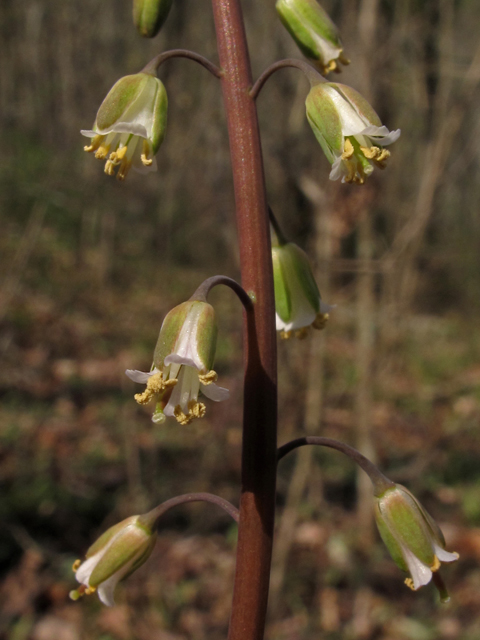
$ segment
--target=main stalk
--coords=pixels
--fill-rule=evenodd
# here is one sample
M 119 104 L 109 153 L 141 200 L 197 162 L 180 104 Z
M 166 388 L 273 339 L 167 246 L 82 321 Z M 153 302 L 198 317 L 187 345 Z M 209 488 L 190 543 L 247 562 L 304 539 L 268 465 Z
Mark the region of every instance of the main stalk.
M 274 297 L 270 240 L 263 165 L 256 107 L 249 93 L 252 83 L 251 71 L 240 0 L 212 0 L 220 65 L 223 72 L 222 85 L 229 135 L 240 252 L 242 285 L 255 301 L 253 319 L 245 319 L 246 354 L 245 359 L 244 414 L 242 460 L 242 487 L 235 583 L 229 633 L 229 640 L 262 640 L 264 633 L 272 549 L 275 500 L 277 400 L 276 379 L 276 337 L 274 321 Z

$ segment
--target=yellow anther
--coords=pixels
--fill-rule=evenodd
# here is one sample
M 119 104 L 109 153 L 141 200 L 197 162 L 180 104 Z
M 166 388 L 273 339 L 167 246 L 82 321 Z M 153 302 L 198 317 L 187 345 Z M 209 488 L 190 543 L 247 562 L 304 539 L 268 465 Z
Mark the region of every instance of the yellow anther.
M 128 145 L 124 145 L 124 146 L 116 150 L 116 157 L 118 161 L 124 160 L 123 159 L 124 157 L 127 152 L 128 147 L 126 146 Z
M 333 71 L 337 71 L 337 65 L 336 60 L 332 60 L 327 63 L 327 64 L 323 66 L 324 70 L 325 75 L 326 74 Z
M 346 183 L 351 183 L 355 181 L 356 169 L 356 165 L 352 161 L 344 159 L 344 163 L 346 167 L 348 172 L 344 179 Z M 342 157 L 343 159 L 343 154 Z
M 218 377 L 217 373 L 213 370 L 211 370 L 206 373 L 200 373 L 198 377 L 201 384 L 206 385 L 208 385 L 217 381 Z
M 404 582 L 405 582 L 406 586 L 410 588 L 411 590 L 415 591 L 415 588 L 413 580 L 410 578 L 406 578 Z
M 95 158 L 97 159 L 104 160 L 108 155 L 110 149 L 110 145 L 101 145 L 97 150 L 95 154 Z
M 164 385 L 166 389 L 167 388 L 172 387 L 176 385 L 178 381 L 176 378 L 174 378 L 164 381 Z
M 382 152 L 380 148 L 376 146 L 369 147 L 365 147 L 361 146 L 360 148 L 364 156 L 368 159 L 374 159 L 378 158 L 381 154 Z
M 85 595 L 90 595 L 96 592 L 96 587 L 90 587 L 89 585 L 89 587 L 85 589 Z
M 73 563 L 72 568 L 73 572 L 76 572 L 82 563 L 83 562 L 79 559 L 78 559 Z
M 344 65 L 349 65 L 351 61 L 345 56 L 343 50 L 342 50 L 339 55 L 338 58 L 340 62 Z
M 144 138 L 142 145 L 141 161 L 144 166 L 151 166 L 153 162 L 153 158 L 149 158 L 150 152 L 150 146 L 147 140 L 145 139 Z
M 434 560 L 430 568 L 432 572 L 436 572 L 440 568 L 441 564 L 437 556 L 435 554 L 434 559 Z
M 125 159 L 122 162 L 120 167 L 117 173 L 117 179 L 121 181 L 125 180 L 126 177 L 131 167 L 132 162 Z
M 198 402 L 192 399 L 189 403 L 189 415 L 190 415 L 195 418 L 202 418 L 205 416 L 206 412 L 206 408 L 204 403 Z
M 347 160 L 351 158 L 353 156 L 354 152 L 354 148 L 352 143 L 347 137 L 345 140 L 344 147 L 344 151 L 342 154 L 342 160 Z
M 159 372 L 150 376 L 147 381 L 147 387 L 143 393 L 135 394 L 134 398 L 138 404 L 148 404 L 152 399 L 163 391 L 167 387 L 171 387 L 175 385 L 177 381 L 176 379 L 165 381 L 161 372 Z
M 376 158 L 373 161 L 377 167 L 381 169 L 385 169 L 386 167 L 386 163 L 391 154 L 389 153 L 391 152 L 385 149 L 382 149 L 380 155 Z
M 174 410 L 174 416 L 179 424 L 183 425 L 187 425 L 191 422 L 193 418 L 194 417 L 190 415 L 190 412 L 188 415 L 183 412 L 180 405 L 176 405 L 175 409 Z
M 329 314 L 327 313 L 318 313 L 311 326 L 316 329 L 320 330 L 324 329 L 328 322 L 329 318 Z
M 308 336 L 308 329 L 307 327 L 303 327 L 295 331 L 295 337 L 300 340 L 306 339 Z
M 104 170 L 107 175 L 113 176 L 115 173 L 115 167 L 114 163 L 110 160 L 108 160 L 105 165 L 105 169 Z
M 293 332 L 291 331 L 280 330 L 280 339 L 283 340 L 288 340 L 292 338 Z
M 91 140 L 91 144 L 84 146 L 84 150 L 88 152 L 91 152 L 97 150 L 100 146 L 104 136 L 99 135 L 95 135 Z

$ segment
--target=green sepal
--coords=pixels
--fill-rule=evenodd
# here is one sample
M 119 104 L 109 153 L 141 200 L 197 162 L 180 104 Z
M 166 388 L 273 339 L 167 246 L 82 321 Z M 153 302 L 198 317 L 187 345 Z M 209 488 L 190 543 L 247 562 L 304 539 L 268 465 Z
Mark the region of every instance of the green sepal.
M 381 537 L 395 563 L 402 571 L 409 572 L 409 570 L 402 553 L 401 547 L 394 537 L 385 523 L 379 509 L 376 503 L 374 512 L 377 526 Z
M 306 100 L 306 111 L 308 120 L 316 138 L 330 163 L 333 164 L 337 155 L 343 152 L 343 139 L 341 119 L 336 106 L 334 102 L 322 84 L 318 84 L 311 88 Z
M 173 352 L 178 337 L 181 329 L 192 306 L 195 301 L 187 301 L 175 307 L 166 316 L 162 324 L 156 346 L 154 352 L 153 365 L 161 371 L 164 365 L 164 359 Z
M 326 61 L 318 43 L 318 38 L 321 38 L 340 50 L 342 47 L 336 27 L 322 7 L 314 0 L 278 0 L 276 4 L 277 11 L 282 22 L 306 57 L 315 60 Z
M 157 78 L 153 78 L 157 84 L 157 90 L 153 110 L 154 113 L 153 120 L 151 142 L 153 155 L 155 155 L 164 139 L 166 133 L 168 105 L 168 99 L 166 90 L 162 82 Z
M 433 539 L 423 514 L 424 510 L 419 508 L 416 501 L 405 488 L 398 484 L 395 488 L 387 490 L 383 496 L 378 499 L 378 507 L 385 524 L 399 544 L 404 546 L 424 564 L 429 567 L 434 563 Z
M 288 286 L 287 286 L 285 274 L 282 267 L 282 253 L 285 247 L 272 247 L 272 255 L 275 302 L 275 310 L 284 323 L 288 323 L 291 318 L 291 299 Z
M 320 309 L 320 293 L 312 272 L 310 261 L 306 253 L 294 243 L 289 243 L 283 248 L 288 252 L 288 256 L 301 288 L 308 301 L 317 314 Z
M 197 323 L 197 339 L 198 351 L 200 358 L 204 364 L 207 371 L 213 368 L 215 356 L 217 336 L 218 331 L 215 319 L 215 313 L 213 308 L 209 303 L 197 302 L 197 304 L 202 306 Z
M 86 556 L 87 559 L 91 557 L 103 549 L 114 536 L 120 531 L 130 524 L 135 523 L 137 516 L 132 516 L 128 518 L 113 526 L 108 529 L 91 545 L 87 551 Z
M 144 528 L 139 527 L 132 523 L 118 533 L 116 537 L 107 549 L 96 565 L 89 579 L 89 586 L 93 587 L 98 586 L 124 567 L 138 554 L 142 558 L 146 559 L 145 555 L 146 551 L 151 550 L 153 534 L 148 534 Z
M 151 38 L 156 36 L 166 20 L 168 16 L 173 0 L 134 0 L 133 9 L 133 20 L 136 27 L 140 34 L 144 37 Z
M 108 130 L 119 120 L 126 110 L 138 97 L 143 90 L 147 81 L 151 76 L 141 73 L 125 76 L 116 82 L 102 103 L 97 113 L 94 129 L 100 131 Z

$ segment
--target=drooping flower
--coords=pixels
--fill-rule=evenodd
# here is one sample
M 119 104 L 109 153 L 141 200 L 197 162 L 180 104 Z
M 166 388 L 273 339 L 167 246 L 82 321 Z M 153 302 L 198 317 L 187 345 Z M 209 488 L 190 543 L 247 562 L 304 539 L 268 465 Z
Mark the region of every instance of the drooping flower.
M 133 21 L 139 33 L 144 37 L 152 38 L 157 35 L 167 18 L 172 5 L 173 0 L 134 0 L 133 7 Z
M 411 576 L 404 581 L 412 590 L 416 590 L 430 582 L 434 573 L 438 571 L 442 562 L 452 562 L 458 560 L 459 554 L 445 551 L 445 540 L 441 531 L 437 524 L 413 495 L 402 485 L 398 484 L 375 498 L 375 518 L 381 536 L 397 566 Z
M 146 404 L 155 399 L 156 405 L 152 420 L 157 423 L 164 422 L 165 416 L 174 417 L 181 424 L 188 424 L 195 418 L 204 417 L 206 410 L 204 403 L 198 401 L 199 392 L 214 401 L 222 401 L 228 399 L 230 391 L 216 385 L 217 373 L 212 369 L 215 354 L 217 330 L 213 307 L 205 302 L 191 300 L 177 306 L 167 314 L 162 325 L 154 354 L 152 370 L 148 372 L 126 370 L 127 376 L 135 382 L 147 384 L 146 390 L 134 397 L 139 404 Z
M 356 91 L 345 85 L 337 83 L 320 83 L 313 85 L 306 99 L 307 117 L 315 135 L 332 167 L 329 178 L 333 181 L 341 178 L 342 182 L 363 184 L 366 177 L 371 174 L 375 166 L 381 169 L 385 168 L 390 152 L 384 148 L 397 140 L 400 135 L 400 130 L 390 131 L 381 122 L 378 116 L 369 103 Z
M 81 586 L 76 590 L 70 592 L 70 596 L 74 601 L 82 596 L 97 592 L 101 602 L 108 606 L 114 606 L 114 592 L 118 582 L 126 578 L 146 561 L 150 555 L 156 542 L 156 532 L 152 532 L 149 522 L 142 520 L 142 516 L 132 516 L 108 529 L 87 551 L 85 562 L 78 560 L 74 563 L 73 568 L 77 580 Z
M 302 52 L 320 71 L 324 75 L 332 71 L 340 72 L 340 63 L 346 65 L 351 62 L 345 57 L 341 40 L 336 26 L 322 7 L 314 0 L 277 0 L 276 8 L 282 22 L 293 38 Z
M 131 167 L 141 172 L 156 171 L 155 156 L 165 135 L 166 128 L 168 100 L 164 86 L 158 78 L 147 73 L 139 73 L 121 78 L 110 90 L 99 109 L 92 130 L 82 130 L 81 134 L 91 139 L 91 143 L 83 148 L 88 152 L 94 152 L 97 159 L 106 160 L 105 173 L 112 176 L 117 172 L 117 177 L 120 181 L 125 179 Z
M 323 329 L 328 321 L 330 311 L 333 307 L 323 302 L 313 275 L 309 260 L 305 252 L 294 243 L 288 242 L 284 244 L 272 246 L 272 253 L 276 317 L 276 327 L 283 339 L 288 339 L 294 334 L 300 338 L 305 337 L 309 326 L 318 329 Z

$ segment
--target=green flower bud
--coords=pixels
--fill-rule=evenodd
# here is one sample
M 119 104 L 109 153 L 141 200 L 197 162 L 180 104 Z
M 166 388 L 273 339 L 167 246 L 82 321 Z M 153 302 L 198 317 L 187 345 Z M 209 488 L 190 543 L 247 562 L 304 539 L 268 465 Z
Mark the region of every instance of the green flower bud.
M 148 384 L 146 390 L 141 394 L 136 394 L 135 399 L 140 404 L 146 404 L 155 398 L 156 407 L 152 420 L 157 423 L 165 421 L 165 416 L 175 417 L 180 424 L 188 424 L 195 418 L 204 417 L 206 410 L 204 403 L 198 401 L 199 392 L 214 401 L 224 401 L 230 396 L 228 390 L 216 385 L 217 375 L 213 369 L 217 332 L 213 307 L 206 302 L 191 300 L 177 306 L 167 314 L 162 325 L 154 354 L 152 369 L 149 373 L 133 370 L 126 370 L 127 376 L 135 382 Z
M 70 592 L 70 597 L 75 600 L 82 596 L 97 591 L 100 601 L 108 606 L 114 606 L 114 593 L 117 583 L 126 578 L 146 561 L 150 555 L 156 542 L 156 535 L 141 516 L 132 516 L 107 530 L 87 551 L 86 559 L 83 563 L 78 559 L 73 566 L 77 581 L 81 583 L 80 589 Z
M 323 75 L 333 71 L 340 72 L 340 63 L 347 65 L 350 61 L 344 56 L 343 48 L 336 25 L 331 20 L 322 7 L 314 0 L 277 0 L 276 8 L 282 22 L 292 36 L 304 55 L 315 64 Z
M 90 144 L 83 148 L 88 152 L 94 152 L 97 159 L 106 160 L 105 171 L 108 175 L 114 175 L 118 166 L 117 179 L 124 180 L 131 167 L 141 172 L 156 171 L 155 156 L 164 138 L 166 130 L 168 100 L 164 86 L 158 78 L 146 73 L 139 73 L 121 78 L 111 89 L 100 107 L 92 130 L 81 130 L 82 135 L 92 139 Z
M 172 4 L 172 0 L 134 0 L 133 7 L 133 18 L 136 28 L 143 37 L 151 38 L 157 35 L 167 18 Z
M 445 551 L 445 540 L 439 527 L 413 495 L 402 485 L 397 484 L 394 488 L 390 489 L 375 498 L 375 518 L 381 536 L 397 566 L 411 576 L 404 581 L 411 589 L 416 590 L 430 582 L 432 576 L 440 567 L 440 562 L 452 562 L 458 559 L 458 554 Z
M 307 118 L 315 135 L 332 167 L 329 178 L 334 181 L 342 177 L 342 182 L 363 184 L 366 177 L 373 173 L 374 166 L 384 169 L 391 152 L 383 148 L 397 140 L 400 135 L 400 129 L 390 132 L 387 127 L 383 126 L 378 116 L 371 106 L 359 93 L 343 84 L 335 83 L 322 83 L 312 86 L 306 100 L 306 108 Z
M 279 246 L 272 246 L 272 254 L 276 317 L 276 327 L 284 340 L 290 338 L 294 332 L 297 337 L 304 337 L 309 326 L 319 329 L 324 327 L 328 319 L 328 313 L 333 307 L 323 303 L 306 253 L 295 244 L 290 242 Z

